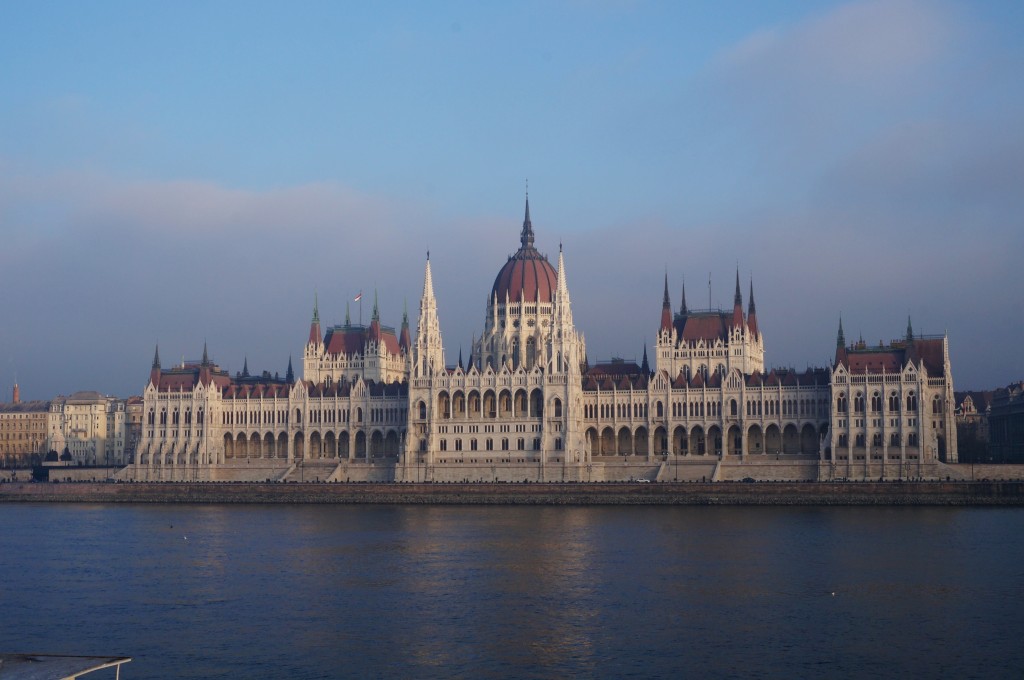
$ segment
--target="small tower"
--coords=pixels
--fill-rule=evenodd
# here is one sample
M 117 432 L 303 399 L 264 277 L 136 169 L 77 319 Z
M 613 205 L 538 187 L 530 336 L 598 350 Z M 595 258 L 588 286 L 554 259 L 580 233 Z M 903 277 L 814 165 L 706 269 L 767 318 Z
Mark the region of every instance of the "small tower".
M 425 268 L 423 292 L 421 298 L 419 320 L 416 342 L 415 375 L 425 377 L 436 371 L 444 370 L 445 366 L 442 342 L 432 281 L 431 267 L 428 253 Z
M 161 367 L 159 353 L 159 347 L 157 343 L 151 369 L 150 382 L 155 386 L 159 386 L 161 371 Z
M 747 319 L 747 325 L 751 339 L 756 339 L 759 333 L 756 316 L 756 310 L 752 280 L 751 278 L 749 297 L 749 303 Z
M 16 381 L 13 386 L 12 393 L 12 403 L 16 405 L 20 403 L 20 390 L 19 386 Z
M 732 324 L 734 328 L 742 329 L 744 325 L 742 306 L 742 297 L 740 288 L 739 271 L 737 267 L 736 276 L 734 302 L 734 306 Z
M 663 300 L 660 330 L 664 333 L 670 333 L 672 328 L 672 313 L 668 287 L 668 280 L 667 273 L 666 271 L 664 282 Z

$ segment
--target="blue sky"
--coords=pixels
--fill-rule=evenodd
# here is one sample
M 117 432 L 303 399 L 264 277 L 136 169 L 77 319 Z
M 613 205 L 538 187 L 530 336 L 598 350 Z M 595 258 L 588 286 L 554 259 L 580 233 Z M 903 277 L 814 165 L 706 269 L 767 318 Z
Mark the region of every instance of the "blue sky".
M 876 2 L 704 3 L 581 0 L 531 3 L 8 3 L 0 7 L 0 248 L 0 393 L 5 399 L 16 374 L 28 399 L 91 388 L 122 395 L 141 392 L 156 341 L 166 362 L 200 355 L 204 338 L 221 366 L 283 372 L 289 355 L 300 358 L 315 290 L 326 322 L 340 322 L 355 292 L 377 290 L 385 323 L 399 324 L 404 303 L 416 309 L 426 249 L 430 251 L 448 361 L 482 329 L 485 301 L 495 274 L 516 244 L 527 177 L 538 247 L 554 260 L 562 241 L 576 318 L 592 359 L 639 356 L 656 332 L 666 269 L 675 305 L 685 279 L 690 306 L 713 305 L 729 306 L 737 265 L 745 284 L 753 276 L 768 364 L 801 368 L 830 361 L 839 314 L 849 336 L 876 342 L 901 336 L 909 313 L 920 333 L 949 333 L 956 385 L 965 388 L 993 387 L 1024 377 L 1019 341 L 1024 295 L 1018 274 L 1024 243 L 1024 5 L 1017 3 Z

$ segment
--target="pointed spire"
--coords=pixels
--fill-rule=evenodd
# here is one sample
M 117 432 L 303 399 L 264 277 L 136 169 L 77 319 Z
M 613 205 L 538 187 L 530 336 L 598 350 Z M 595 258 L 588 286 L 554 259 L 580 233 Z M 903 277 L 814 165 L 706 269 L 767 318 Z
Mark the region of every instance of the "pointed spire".
M 152 368 L 157 370 L 161 368 L 159 354 L 159 347 L 157 343 L 156 347 L 153 361 Z
M 733 328 L 742 328 L 744 324 L 742 305 L 742 297 L 740 288 L 739 271 L 737 266 L 734 300 L 733 323 Z
M 645 341 L 644 345 L 642 361 L 641 368 L 642 372 L 649 375 L 650 374 L 650 370 L 648 358 L 646 342 Z
M 244 359 L 244 361 L 242 373 L 242 377 L 249 377 L 249 372 L 247 362 L 247 355 Z
M 672 313 L 668 287 L 668 277 L 666 271 L 664 280 L 663 303 L 661 318 L 661 330 L 666 331 L 671 330 L 672 324 Z
M 288 384 L 294 383 L 294 374 L 292 364 L 292 358 L 293 357 L 289 356 L 288 366 L 287 368 L 286 375 L 285 379 Z
M 462 348 L 460 344 L 460 346 L 458 364 L 458 368 L 462 369 L 464 368 L 463 359 Z
M 209 361 L 207 347 L 207 342 L 204 340 L 203 352 L 201 366 L 209 366 Z
M 525 214 L 521 234 L 521 245 L 523 249 L 532 249 L 534 244 L 534 236 L 530 214 L 528 190 L 526 195 Z
M 315 293 L 313 314 L 311 322 L 307 345 L 316 345 L 322 342 L 322 338 L 320 330 L 320 322 L 318 310 L 318 295 Z
M 351 326 L 350 317 L 350 304 L 346 299 L 345 325 L 346 326 Z
M 908 315 L 908 319 L 906 335 L 906 341 L 909 343 L 913 341 L 914 335 L 910 315 Z
M 374 304 L 373 308 L 372 319 L 379 321 L 378 293 L 375 288 L 374 295 Z
M 432 276 L 430 262 L 429 252 L 428 250 L 425 268 L 425 274 L 423 291 L 423 295 L 425 298 L 429 297 L 430 299 L 434 299 L 434 292 L 432 282 Z
M 681 297 L 681 301 L 680 314 L 684 316 L 688 314 L 685 292 L 685 278 L 682 285 Z
M 754 297 L 752 278 L 751 276 L 747 324 L 751 335 L 756 338 L 759 332 L 756 317 L 756 307 Z
M 837 347 L 842 349 L 846 345 L 841 315 L 839 321 L 839 325 L 837 337 Z

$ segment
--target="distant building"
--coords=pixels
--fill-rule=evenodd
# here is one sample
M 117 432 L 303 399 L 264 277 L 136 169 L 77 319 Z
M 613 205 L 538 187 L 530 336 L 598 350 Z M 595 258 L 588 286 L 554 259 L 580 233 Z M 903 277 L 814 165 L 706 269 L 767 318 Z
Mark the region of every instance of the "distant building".
M 960 462 L 990 462 L 991 456 L 989 449 L 989 418 L 994 390 L 986 391 L 967 391 L 955 393 L 955 414 Z
M 211 362 L 204 346 L 203 359 L 164 369 L 156 352 L 144 396 L 142 438 L 131 474 L 138 479 L 299 479 L 310 466 L 324 479 L 560 481 L 621 479 L 638 476 L 689 478 L 711 477 L 730 465 L 782 477 L 799 468 L 801 478 L 875 479 L 939 476 L 938 463 L 958 461 L 952 377 L 946 337 L 916 335 L 909 323 L 905 336 L 886 345 L 846 344 L 841 322 L 833 366 L 801 371 L 764 368 L 765 342 L 759 328 L 752 282 L 745 310 L 738 273 L 732 310 L 691 309 L 682 294 L 678 313 L 672 307 L 666 275 L 652 367 L 645 347 L 641 363 L 618 361 L 589 365 L 584 337 L 574 323 L 564 256 L 560 247 L 556 268 L 538 251 L 527 201 L 518 250 L 502 265 L 487 296 L 482 333 L 473 339 L 469 359 L 447 364 L 428 255 L 415 339 L 405 314 L 399 331 L 382 326 L 376 300 L 369 327 L 346 321 L 323 332 L 316 300 L 303 356 L 303 375 L 269 376 L 230 375 Z
M 124 457 L 126 463 L 134 462 L 134 457 L 141 439 L 142 433 L 143 411 L 143 398 L 140 396 L 133 396 L 125 400 L 125 444 Z
M 996 390 L 993 394 L 989 418 L 990 454 L 994 462 L 1003 462 L 1024 463 L 1024 380 Z
M 0 405 L 0 468 L 26 467 L 40 462 L 44 453 L 47 434 L 47 424 L 50 402 L 44 401 L 21 402 L 19 386 L 15 384 L 13 389 L 12 402 Z
M 67 397 L 61 396 L 50 402 L 46 444 L 47 450 L 63 456 L 66 450 L 74 465 L 122 465 L 126 463 L 125 452 L 126 425 L 125 414 L 125 401 L 93 391 L 81 391 Z

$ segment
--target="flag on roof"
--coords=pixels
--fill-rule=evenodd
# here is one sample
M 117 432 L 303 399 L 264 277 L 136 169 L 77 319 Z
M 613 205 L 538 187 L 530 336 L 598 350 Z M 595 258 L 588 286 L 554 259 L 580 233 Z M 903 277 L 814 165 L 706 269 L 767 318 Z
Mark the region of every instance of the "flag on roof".
M 363 295 L 363 292 L 361 291 L 355 296 L 354 301 L 356 301 L 356 302 L 360 301 Z

